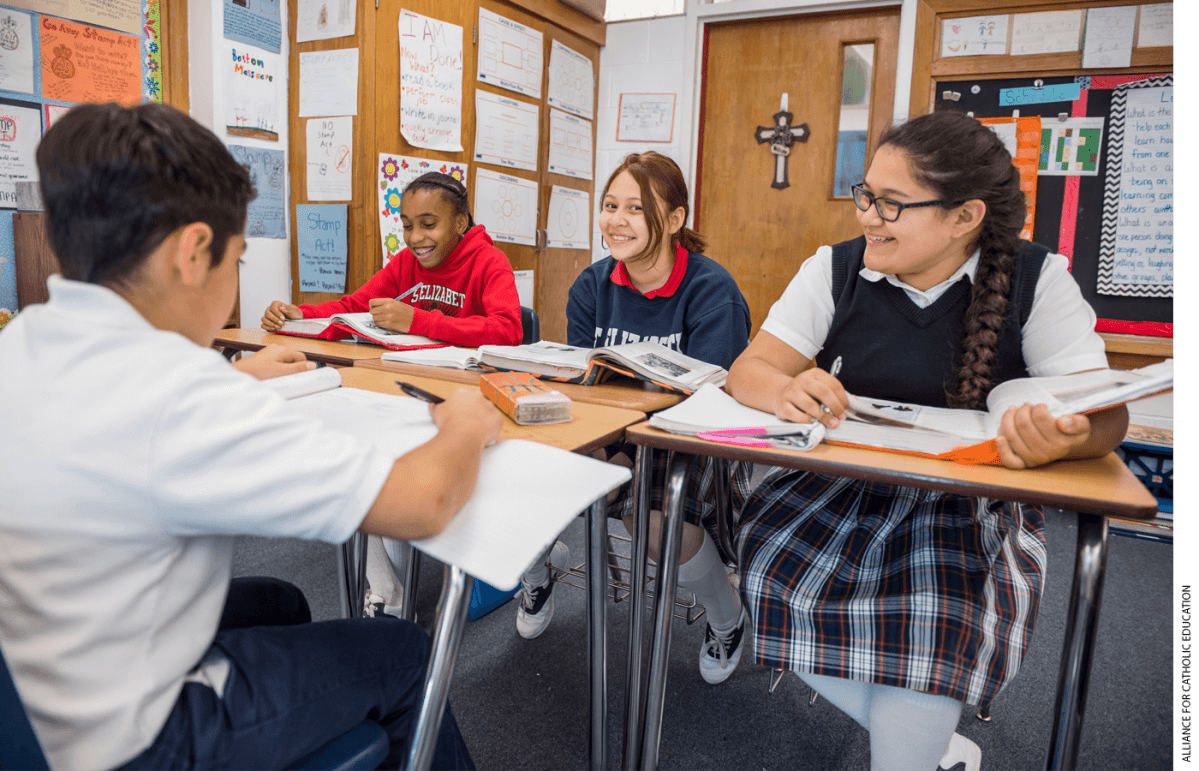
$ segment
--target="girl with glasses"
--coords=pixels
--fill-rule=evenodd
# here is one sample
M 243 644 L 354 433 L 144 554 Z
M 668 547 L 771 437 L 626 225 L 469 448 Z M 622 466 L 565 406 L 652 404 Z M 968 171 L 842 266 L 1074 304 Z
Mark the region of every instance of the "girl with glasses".
M 1094 331 L 1095 317 L 1068 271 L 1067 258 L 1019 238 L 1026 214 L 1018 173 L 1002 143 L 990 130 L 963 114 L 941 112 L 916 118 L 884 134 L 863 183 L 853 189 L 862 236 L 819 251 L 804 263 L 730 373 L 728 389 L 741 402 L 797 422 L 820 420 L 832 428 L 845 416 L 849 393 L 934 406 L 979 409 L 995 384 L 1018 377 L 1060 375 L 1107 367 L 1103 341 Z M 760 665 L 790 669 L 870 732 L 872 769 L 980 768 L 979 746 L 955 732 L 963 703 L 987 705 L 1017 672 L 1033 631 L 1046 563 L 1043 514 L 1035 507 L 791 470 L 772 473 L 745 503 L 738 533 L 740 586 L 755 627 L 751 651 Z M 998 443 L 1004 466 L 1027 469 L 1063 458 L 1096 457 L 1111 451 L 1124 437 L 1126 408 L 1054 419 L 1044 406 L 1024 405 L 1005 414 Z M 844 362 L 837 377 L 827 372 L 835 358 Z

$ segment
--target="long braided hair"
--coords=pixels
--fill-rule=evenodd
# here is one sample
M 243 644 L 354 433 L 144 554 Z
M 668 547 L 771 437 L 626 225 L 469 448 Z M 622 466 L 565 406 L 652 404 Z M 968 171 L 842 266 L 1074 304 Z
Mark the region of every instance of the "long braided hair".
M 1019 235 L 1025 221 L 1025 196 L 1021 189 L 1019 175 L 1006 148 L 996 134 L 976 120 L 961 113 L 944 111 L 921 116 L 889 129 L 880 140 L 879 146 L 892 146 L 905 152 L 914 178 L 935 193 L 949 209 L 975 199 L 985 202 L 986 211 L 977 241 L 969 246 L 968 254 L 979 248 L 980 258 L 964 320 L 964 333 L 956 360 L 954 374 L 946 389 L 947 404 L 958 408 L 985 409 L 985 398 L 994 385 L 992 372 L 997 345 L 1009 308 L 1016 260 L 1020 247 Z

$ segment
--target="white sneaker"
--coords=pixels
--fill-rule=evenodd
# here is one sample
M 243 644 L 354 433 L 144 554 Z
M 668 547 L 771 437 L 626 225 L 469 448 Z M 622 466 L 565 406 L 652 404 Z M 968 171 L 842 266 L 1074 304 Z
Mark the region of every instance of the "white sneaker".
M 384 614 L 384 598 L 378 595 L 371 593 L 368 589 L 364 598 L 364 602 L 363 617 L 376 617 Z
M 522 578 L 522 585 L 516 623 L 518 632 L 524 639 L 534 639 L 543 633 L 552 619 L 554 611 L 554 603 L 552 595 L 554 584 L 551 574 L 547 572 L 547 583 L 537 586 L 528 585 Z M 563 568 L 569 563 L 569 547 L 559 540 L 550 551 L 549 565 L 556 568 Z
M 709 684 L 718 684 L 730 677 L 740 661 L 742 649 L 741 642 L 746 630 L 747 619 L 743 608 L 737 624 L 729 633 L 717 634 L 709 623 L 706 627 L 705 640 L 700 650 L 699 667 L 702 678 Z
M 938 764 L 939 771 L 979 771 L 981 764 L 981 750 L 975 742 L 955 732 L 949 742 L 946 752 Z

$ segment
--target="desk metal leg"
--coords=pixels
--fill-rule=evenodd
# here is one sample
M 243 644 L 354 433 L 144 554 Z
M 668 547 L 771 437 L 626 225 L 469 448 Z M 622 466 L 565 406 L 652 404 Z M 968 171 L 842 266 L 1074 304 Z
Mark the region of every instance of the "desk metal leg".
M 1056 696 L 1052 740 L 1047 762 L 1047 769 L 1076 769 L 1079 746 L 1102 594 L 1107 552 L 1108 523 L 1106 518 L 1095 515 L 1079 513 L 1076 560 L 1073 584 L 1068 614 Z
M 644 722 L 644 736 L 641 768 L 647 771 L 656 771 L 663 715 L 673 607 L 679 566 L 683 525 L 684 493 L 689 457 L 677 452 L 670 468 L 665 490 L 665 518 L 658 570 L 654 608 L 655 622 L 652 638 Z
M 587 579 L 589 608 L 588 623 L 590 690 L 589 767 L 595 771 L 604 771 L 607 767 L 607 725 L 608 715 L 607 668 L 607 569 L 608 535 L 606 495 L 591 505 L 588 517 L 587 542 Z
M 402 597 L 401 616 L 404 620 L 415 621 L 416 580 L 419 566 L 419 554 L 409 542 L 403 541 L 404 566 L 402 578 Z
M 357 618 L 363 615 L 363 609 L 365 585 L 367 536 L 357 531 L 337 549 L 337 568 L 340 598 L 341 618 Z
M 431 766 L 437 738 L 448 697 L 449 687 L 458 647 L 467 618 L 472 578 L 457 567 L 447 565 L 438 607 L 437 620 L 433 635 L 431 655 L 427 667 L 422 703 L 414 727 L 413 737 L 405 767 L 409 771 L 428 771 Z
M 625 685 L 625 720 L 623 770 L 634 771 L 640 768 L 643 736 L 643 717 L 644 711 L 642 681 L 646 578 L 648 555 L 649 521 L 649 492 L 653 450 L 645 446 L 637 446 L 633 486 L 635 531 L 632 535 L 629 636 Z

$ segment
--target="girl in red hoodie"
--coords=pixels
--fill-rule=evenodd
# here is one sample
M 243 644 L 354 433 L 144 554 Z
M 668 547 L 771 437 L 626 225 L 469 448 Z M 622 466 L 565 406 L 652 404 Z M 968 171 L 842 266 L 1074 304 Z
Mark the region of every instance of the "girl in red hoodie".
M 324 318 L 340 313 L 369 311 L 376 325 L 398 332 L 422 335 L 459 346 L 514 345 L 521 341 L 521 314 L 513 271 L 505 254 L 496 248 L 482 225 L 475 225 L 470 215 L 466 187 L 448 175 L 431 171 L 415 179 L 405 188 L 400 208 L 406 247 L 353 295 L 314 305 L 294 305 L 273 301 L 263 316 L 261 326 L 268 331 L 277 331 L 287 319 Z

